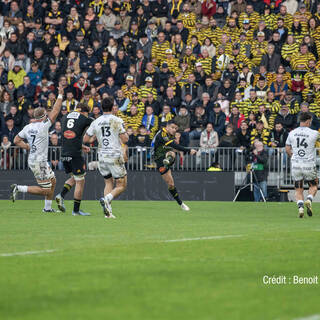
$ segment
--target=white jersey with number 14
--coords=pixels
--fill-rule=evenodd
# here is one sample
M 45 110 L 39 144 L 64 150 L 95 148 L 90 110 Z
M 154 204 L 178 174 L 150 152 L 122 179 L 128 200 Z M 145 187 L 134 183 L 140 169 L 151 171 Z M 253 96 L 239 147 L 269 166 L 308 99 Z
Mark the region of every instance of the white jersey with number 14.
M 319 137 L 319 131 L 313 130 L 308 127 L 298 127 L 290 132 L 285 145 L 290 145 L 292 148 L 292 161 L 301 163 L 306 162 L 315 162 L 316 158 L 316 152 L 315 145 Z

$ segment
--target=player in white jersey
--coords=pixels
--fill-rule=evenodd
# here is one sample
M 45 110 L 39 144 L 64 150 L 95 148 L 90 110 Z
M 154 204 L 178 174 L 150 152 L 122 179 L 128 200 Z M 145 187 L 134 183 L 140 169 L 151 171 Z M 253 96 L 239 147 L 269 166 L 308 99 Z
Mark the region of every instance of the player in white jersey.
M 295 182 L 295 192 L 299 213 L 299 217 L 303 219 L 304 213 L 304 203 L 306 206 L 308 215 L 312 217 L 312 201 L 317 192 L 318 186 L 318 179 L 316 165 L 316 152 L 315 145 L 319 138 L 319 132 L 309 128 L 312 121 L 312 115 L 306 112 L 301 114 L 300 119 L 300 126 L 290 132 L 286 142 L 286 152 L 291 158 L 291 170 L 292 176 Z M 303 188 L 304 180 L 309 186 L 307 200 L 304 202 Z
M 85 144 L 94 142 L 97 138 L 98 144 L 98 167 L 101 174 L 105 180 L 104 197 L 99 200 L 106 218 L 116 218 L 112 213 L 111 201 L 125 191 L 127 184 L 127 174 L 124 163 L 124 159 L 122 145 L 128 142 L 128 136 L 125 129 L 123 120 L 116 116 L 112 115 L 113 102 L 113 98 L 105 98 L 102 102 L 103 115 L 94 121 L 92 122 L 85 135 L 83 141 Z M 114 189 L 114 179 L 116 180 L 116 185 Z
M 45 109 L 41 107 L 34 109 L 34 120 L 23 128 L 14 139 L 15 145 L 20 147 L 29 151 L 28 164 L 29 167 L 32 171 L 36 179 L 39 186 L 33 186 L 19 185 L 15 184 L 11 185 L 11 198 L 13 202 L 15 201 L 19 192 L 45 196 L 45 206 L 42 212 L 55 212 L 52 208 L 52 202 L 56 181 L 54 173 L 47 162 L 49 137 L 49 129 L 56 119 L 60 112 L 63 99 L 63 88 L 59 88 L 59 94 L 51 112 L 47 114 Z M 25 139 L 27 143 L 24 142 Z

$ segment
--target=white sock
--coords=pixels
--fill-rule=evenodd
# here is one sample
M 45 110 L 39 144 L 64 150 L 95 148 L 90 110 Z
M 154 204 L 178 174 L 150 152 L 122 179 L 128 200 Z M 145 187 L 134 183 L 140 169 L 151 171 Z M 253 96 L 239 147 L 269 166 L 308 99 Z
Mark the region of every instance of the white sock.
M 52 209 L 52 200 L 46 200 L 45 198 L 45 208 L 43 209 L 48 210 Z
M 299 200 L 298 199 L 297 204 L 299 208 L 302 207 L 303 207 L 304 203 L 304 201 L 303 200 Z
M 312 202 L 313 201 L 313 197 L 310 193 L 307 197 L 307 199 L 311 201 Z
M 24 185 L 18 185 L 17 187 L 18 191 L 23 193 L 27 193 L 28 186 Z
M 113 195 L 110 193 L 106 195 L 105 198 L 106 201 L 111 202 L 113 199 Z

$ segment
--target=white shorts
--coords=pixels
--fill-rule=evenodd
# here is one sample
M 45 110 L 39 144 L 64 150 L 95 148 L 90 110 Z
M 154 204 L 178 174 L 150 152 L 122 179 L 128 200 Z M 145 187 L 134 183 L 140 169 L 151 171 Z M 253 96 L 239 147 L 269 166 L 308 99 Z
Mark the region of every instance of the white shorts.
M 116 179 L 126 177 L 127 173 L 124 163 L 125 164 L 124 160 L 122 155 L 116 158 L 112 158 L 108 156 L 104 155 L 99 155 L 98 169 L 103 177 L 107 177 L 111 175 L 112 177 Z
M 30 161 L 28 163 L 29 167 L 32 171 L 37 181 L 51 180 L 51 179 L 55 177 L 54 173 L 48 163 L 49 162 L 43 161 L 38 161 L 34 162 Z
M 298 163 L 292 162 L 291 166 L 292 172 L 292 176 L 294 181 L 298 181 L 302 180 L 309 181 L 314 180 L 318 177 L 317 172 L 316 164 L 312 162 L 312 163 L 308 162 L 302 163 Z

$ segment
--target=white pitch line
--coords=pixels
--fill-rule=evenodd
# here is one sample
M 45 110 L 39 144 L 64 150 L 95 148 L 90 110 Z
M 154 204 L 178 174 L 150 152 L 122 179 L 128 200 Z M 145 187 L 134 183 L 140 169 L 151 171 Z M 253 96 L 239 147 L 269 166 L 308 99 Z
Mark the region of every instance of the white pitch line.
M 320 320 L 320 314 L 314 314 L 316 315 L 306 316 L 308 317 L 296 318 L 292 320 Z
M 4 253 L 0 254 L 0 257 L 6 257 L 17 256 L 32 255 L 36 254 L 49 253 L 55 252 L 58 250 L 52 249 L 48 250 L 32 251 L 19 252 L 11 253 Z
M 228 238 L 235 238 L 244 236 L 242 235 L 220 235 L 218 236 L 201 237 L 193 238 L 185 238 L 179 239 L 167 240 L 163 240 L 159 242 L 180 242 L 189 241 L 206 240 L 216 240 Z

